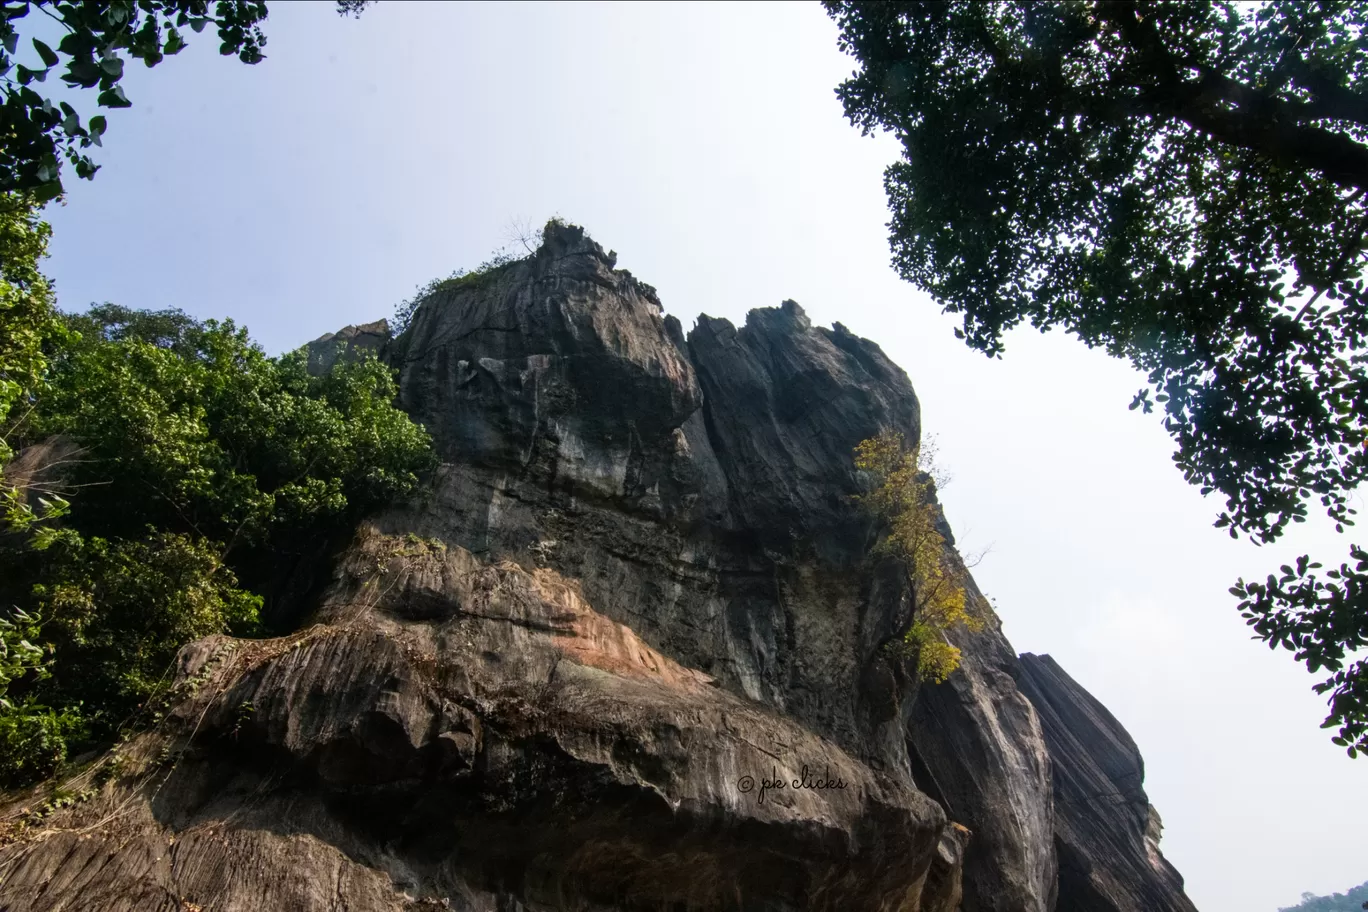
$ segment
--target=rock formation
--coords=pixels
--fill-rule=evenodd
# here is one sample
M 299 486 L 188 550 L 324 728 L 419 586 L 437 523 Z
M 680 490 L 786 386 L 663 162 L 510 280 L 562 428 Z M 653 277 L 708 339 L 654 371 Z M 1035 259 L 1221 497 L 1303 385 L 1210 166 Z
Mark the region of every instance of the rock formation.
M 390 333 L 387 320 L 381 320 L 358 326 L 348 326 L 334 333 L 329 333 L 310 343 L 307 349 L 309 370 L 316 374 L 324 374 L 335 364 L 339 357 L 348 352 L 354 355 L 360 352 L 378 353 L 389 341 Z
M 1111 716 L 1046 658 L 1017 659 L 994 617 L 980 634 L 958 633 L 965 662 L 943 685 L 921 685 L 883 650 L 908 599 L 900 574 L 869 553 L 878 532 L 854 506 L 853 446 L 886 429 L 919 436 L 919 405 L 906 375 L 873 344 L 844 330 L 813 327 L 796 303 L 752 311 L 743 328 L 704 315 L 687 335 L 655 295 L 577 228 L 552 223 L 537 254 L 433 292 L 398 339 L 378 324 L 349 328 L 314 343 L 310 365 L 320 371 L 358 346 L 378 352 L 400 371 L 401 404 L 431 431 L 443 461 L 426 496 L 366 519 L 292 635 L 270 641 L 213 638 L 186 647 L 164 722 L 97 762 L 70 787 L 88 800 L 28 819 L 0 852 L 0 908 L 17 912 L 61 909 L 550 912 L 877 910 L 881 912 L 1021 912 L 1190 909 L 1177 876 L 1145 834 L 1149 816 L 1134 745 Z M 1088 800 L 1108 788 L 1117 804 Z
M 1136 744 L 1114 716 L 1070 677 L 1051 657 L 1028 654 L 1021 655 L 1020 687 L 1037 709 L 1052 762 L 1055 806 L 1054 837 L 1059 859 L 1059 912 L 1125 912 L 1134 908 L 1159 912 L 1195 912 L 1195 908 L 1182 892 L 1182 878 L 1158 850 L 1160 821 L 1143 788 L 1143 762 Z

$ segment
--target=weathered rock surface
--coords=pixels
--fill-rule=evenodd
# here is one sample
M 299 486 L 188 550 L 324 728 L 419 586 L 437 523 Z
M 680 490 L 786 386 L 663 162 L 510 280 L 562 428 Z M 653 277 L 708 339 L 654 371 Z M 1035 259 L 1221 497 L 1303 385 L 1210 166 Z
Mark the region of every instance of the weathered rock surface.
M 1038 711 L 1053 764 L 1055 803 L 1054 837 L 1059 857 L 1059 912 L 1125 912 L 1136 908 L 1161 912 L 1195 912 L 1195 908 L 1183 893 L 1183 879 L 1158 850 L 1159 819 L 1143 788 L 1143 762 L 1136 744 L 1114 716 L 1070 677 L 1049 655 L 1022 654 L 1020 686 Z
M 202 679 L 162 729 L 171 749 L 165 763 L 147 762 L 134 795 L 97 802 L 36 843 L 11 850 L 0 898 L 6 908 L 86 908 L 90 895 L 107 896 L 104 909 L 174 908 L 177 899 L 215 910 L 306 908 L 403 909 L 424 900 L 464 909 L 650 908 L 902 909 L 928 875 L 947 827 L 935 802 L 765 707 L 716 688 L 708 676 L 678 665 L 584 603 L 577 586 L 549 570 L 480 561 L 464 549 L 364 532 L 342 566 L 314 626 L 287 640 L 241 645 L 219 637 L 183 653 L 183 678 Z M 768 790 L 760 801 L 761 776 L 789 782 L 805 774 L 810 781 L 839 780 L 841 787 Z
M 965 863 L 965 909 L 999 911 L 1055 908 L 1056 853 L 1051 831 L 1055 800 L 1050 789 L 1050 758 L 1035 710 L 1017 686 L 1018 662 L 996 624 L 979 633 L 952 632 L 951 639 L 963 650 L 962 666 L 941 685 L 923 687 L 915 700 L 905 704 L 910 760 L 918 785 L 938 799 L 951 819 L 965 823 L 973 832 Z M 980 596 L 979 612 L 992 610 Z
M 1018 683 L 1024 672 L 994 619 L 981 634 L 960 634 L 965 664 L 943 686 L 920 685 L 883 651 L 909 601 L 900 575 L 869 554 L 876 532 L 854 506 L 853 446 L 886 429 L 918 437 L 919 408 L 907 376 L 874 345 L 841 328 L 813 328 L 796 303 L 753 311 L 743 327 L 703 316 L 687 335 L 654 294 L 577 228 L 551 225 L 537 255 L 451 284 L 424 301 L 399 339 L 374 323 L 315 342 L 310 363 L 320 371 L 356 348 L 370 348 L 399 368 L 402 404 L 432 432 L 444 462 L 426 496 L 368 519 L 342 555 L 304 630 L 276 642 L 203 641 L 184 650 L 179 687 L 164 726 L 121 749 L 125 766 L 90 800 L 26 828 L 0 854 L 0 909 L 121 909 L 214 910 L 718 910 L 856 910 L 1046 912 L 1075 895 L 1055 853 L 1073 851 L 1056 808 L 1060 751 Z M 1147 909 L 1076 902 L 1070 909 Z

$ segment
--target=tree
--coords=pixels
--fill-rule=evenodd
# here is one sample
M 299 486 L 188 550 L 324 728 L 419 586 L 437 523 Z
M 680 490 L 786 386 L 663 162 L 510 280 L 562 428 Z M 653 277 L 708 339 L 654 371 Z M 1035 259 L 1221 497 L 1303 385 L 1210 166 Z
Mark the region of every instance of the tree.
M 216 27 L 222 55 L 235 55 L 246 65 L 263 61 L 266 39 L 260 27 L 268 13 L 265 0 L 218 0 L 211 13 L 209 0 L 60 0 L 4 1 L 0 6 L 0 165 L 0 192 L 20 191 L 31 194 L 40 203 L 62 194 L 62 158 L 72 165 L 80 178 L 91 179 L 99 168 L 83 150 L 100 145 L 108 123 L 102 114 L 84 120 L 69 102 L 55 102 L 34 88 L 58 67 L 64 68 L 60 79 L 73 88 L 98 89 L 97 106 L 112 109 L 132 106 L 121 84 L 125 61 L 120 51 L 152 68 L 187 45 L 186 27 L 197 34 L 210 24 Z M 16 62 L 21 50 L 20 22 L 35 9 L 59 24 L 64 32 L 56 47 L 32 37 L 30 65 Z M 366 3 L 362 0 L 338 0 L 337 13 L 359 16 Z
M 14 426 L 27 418 L 48 366 L 44 345 L 65 336 L 56 313 L 49 284 L 38 268 L 39 260 L 45 256 L 51 229 L 37 218 L 35 203 L 16 194 L 0 194 L 0 534 L 22 534 L 41 522 L 58 518 L 67 506 L 60 497 L 36 498 L 39 508 L 36 512 L 21 486 L 5 482 L 4 470 L 13 453 L 8 441 Z
M 50 229 L 38 219 L 33 202 L 15 194 L 0 194 L 0 542 L 27 541 L 65 513 L 66 502 L 58 497 L 47 499 L 35 496 L 27 484 L 15 484 L 4 472 L 14 453 L 8 442 L 15 426 L 28 418 L 47 371 L 46 343 L 63 335 L 53 304 L 50 286 L 39 270 L 39 261 L 46 253 Z M 70 717 L 22 700 L 17 706 L 10 696 L 11 683 L 43 679 L 48 673 L 49 659 L 38 643 L 43 621 L 41 615 L 1 604 L 0 627 L 0 752 L 13 776 L 42 775 L 66 749 L 64 734 L 73 728 Z
M 48 774 L 69 750 L 104 743 L 157 692 L 178 649 L 192 639 L 224 631 L 246 636 L 258 631 L 263 598 L 281 567 L 351 526 L 360 513 L 412 494 L 435 459 L 427 433 L 394 405 L 397 389 L 393 370 L 372 357 L 342 359 L 324 376 L 310 376 L 304 350 L 270 358 L 230 321 L 197 321 L 178 311 L 142 312 L 105 304 L 63 319 L 66 333 L 48 344 L 44 379 L 17 434 L 18 444 L 62 440 L 80 449 L 80 458 L 63 467 L 62 484 L 75 492 L 60 523 L 23 535 L 0 536 L 0 783 L 13 784 Z
M 48 283 L 39 270 L 39 262 L 46 254 L 51 228 L 39 220 L 33 203 L 14 194 L 0 195 L 0 431 L 7 430 L 14 412 L 25 407 L 41 382 L 48 365 L 42 344 L 61 330 Z M 10 456 L 11 450 L 0 435 L 0 469 Z
M 1316 499 L 1340 531 L 1352 524 L 1351 494 L 1368 474 L 1368 303 L 1363 280 L 1368 207 L 1368 49 L 1361 39 L 1368 11 L 1364 3 L 1279 0 L 1257 5 L 1195 0 L 1132 2 L 876 2 L 829 0 L 826 5 L 859 69 L 836 90 L 851 121 L 865 131 L 891 130 L 902 143 L 903 156 L 885 172 L 894 265 L 964 323 L 955 334 L 989 356 L 1001 356 L 1004 331 L 1027 321 L 1042 331 L 1056 326 L 1144 370 L 1149 381 L 1130 408 L 1164 405 L 1166 428 L 1177 442 L 1175 461 L 1189 482 L 1226 499 L 1215 525 L 1263 544 L 1277 539 Z M 1331 695 L 1328 726 L 1351 755 L 1368 749 L 1368 662 L 1350 662 L 1353 651 L 1368 645 L 1368 564 L 1355 546 L 1350 561 L 1321 578 L 1308 557 L 1262 583 L 1241 581 L 1232 589 L 1257 637 L 1292 650 L 1310 669 L 1334 672 L 1315 689 Z
M 30 434 L 37 439 L 61 434 L 81 445 L 84 455 L 68 477 L 82 491 L 71 520 L 83 534 L 125 538 L 140 536 L 146 527 L 213 539 L 229 550 L 280 549 L 314 528 L 411 494 L 433 459 L 427 433 L 393 405 L 397 392 L 393 370 L 372 357 L 341 359 L 325 376 L 309 376 L 304 350 L 271 359 L 233 321 L 196 321 L 179 311 L 142 312 L 105 304 L 66 319 L 79 337 L 54 358 L 49 385 L 38 405 Z
M 861 442 L 855 450 L 855 468 L 870 477 L 871 489 L 857 498 L 859 503 L 882 523 L 885 530 L 874 553 L 896 558 L 905 575 L 912 601 L 908 614 L 891 641 L 893 655 L 915 658 L 918 678 L 941 683 L 960 665 L 961 650 L 949 642 L 946 631 L 958 625 L 974 631 L 982 628 L 982 621 L 969 610 L 967 572 L 940 532 L 941 516 L 934 497 L 938 479 L 932 450 L 921 442 L 909 449 L 901 435 L 888 432 Z
M 34 594 L 48 618 L 39 634 L 53 657 L 49 673 L 34 692 L 43 704 L 82 710 L 82 733 L 101 739 L 110 737 L 120 724 L 164 684 L 171 663 L 182 644 L 213 634 L 227 632 L 242 636 L 256 633 L 261 597 L 242 589 L 225 563 L 222 546 L 214 540 L 176 533 L 154 532 L 135 539 L 84 538 L 71 547 L 55 548 L 41 570 Z
M 217 26 L 222 51 L 252 65 L 264 58 L 266 4 L 256 0 L 197 0 L 99 0 L 83 2 L 0 2 L 0 786 L 47 776 L 72 745 L 108 737 L 127 711 L 149 695 L 174 652 L 187 640 L 229 628 L 242 634 L 253 629 L 262 598 L 238 585 L 237 570 L 272 562 L 289 538 L 317 535 L 374 503 L 409 492 L 432 457 L 426 434 L 393 407 L 394 376 L 375 361 L 350 362 L 322 378 L 308 377 L 303 353 L 270 360 L 231 324 L 200 324 L 177 310 L 149 314 L 108 306 L 65 321 L 57 314 L 49 284 L 38 270 L 51 230 L 37 217 L 40 204 L 62 194 L 62 157 L 86 180 L 99 169 L 81 150 L 103 143 L 104 116 L 84 122 L 68 102 L 55 103 L 33 88 L 66 58 L 63 80 L 73 87 L 99 88 L 98 106 L 127 107 L 120 50 L 151 67 L 186 46 L 182 30 Z M 71 504 L 28 477 L 5 476 L 15 441 L 56 434 L 82 441 L 89 456 L 66 474 L 109 472 L 71 515 Z M 55 47 L 32 37 L 36 66 L 18 64 L 21 21 L 36 8 L 65 31 Z M 366 0 L 338 0 L 338 14 L 360 15 Z
M 1328 896 L 1317 896 L 1309 892 L 1302 893 L 1302 902 L 1294 906 L 1279 909 L 1279 912 L 1357 912 L 1361 909 L 1368 908 L 1368 882 L 1349 889 L 1345 894 L 1338 893 Z

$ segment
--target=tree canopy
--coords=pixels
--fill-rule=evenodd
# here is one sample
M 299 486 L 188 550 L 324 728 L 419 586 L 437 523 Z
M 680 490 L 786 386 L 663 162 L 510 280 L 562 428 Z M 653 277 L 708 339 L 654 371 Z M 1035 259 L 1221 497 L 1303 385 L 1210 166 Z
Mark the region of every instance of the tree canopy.
M 270 358 L 230 321 L 199 321 L 178 310 L 146 312 L 105 304 L 78 315 L 59 315 L 37 265 L 48 233 L 31 206 L 11 198 L 14 209 L 0 219 L 0 403 L 0 490 L 6 511 L 0 519 L 0 786 L 47 775 L 72 749 L 108 742 L 160 689 L 179 646 L 211 633 L 267 633 L 263 610 L 283 575 L 287 579 L 364 511 L 413 493 L 435 458 L 427 434 L 394 405 L 397 392 L 393 370 L 370 356 L 340 359 L 325 376 L 310 376 L 304 350 Z
M 829 0 L 826 5 L 859 69 L 836 90 L 850 120 L 866 132 L 888 129 L 900 140 L 904 154 L 885 171 L 896 270 L 964 320 L 956 335 L 989 356 L 1001 356 L 1005 331 L 1025 322 L 1043 330 L 1056 326 L 1137 366 L 1149 379 L 1130 408 L 1160 406 L 1177 447 L 1174 459 L 1188 481 L 1225 499 L 1215 525 L 1262 543 L 1274 541 L 1316 501 L 1340 531 L 1353 524 L 1352 492 L 1368 475 L 1368 304 L 1363 279 L 1368 211 L 1368 3 L 1277 1 L 1254 5 L 1194 0 L 1132 2 L 877 2 Z M 1349 561 L 1322 576 L 1308 557 L 1261 582 L 1240 582 L 1232 589 L 1256 635 L 1332 676 L 1315 687 L 1332 695 L 1328 726 L 1351 755 L 1368 748 L 1368 665 L 1352 653 L 1368 645 L 1368 554 L 1351 546 Z
M 233 322 L 198 321 L 177 310 L 148 313 L 105 304 L 79 316 L 61 316 L 39 264 L 51 233 L 37 209 L 62 193 L 63 161 L 88 180 L 99 168 L 83 150 L 101 145 L 107 122 L 101 114 L 84 121 L 72 105 L 38 91 L 55 69 L 71 89 L 98 89 L 97 106 L 114 109 L 131 105 L 121 85 L 125 56 L 153 67 L 186 46 L 187 34 L 215 25 L 222 52 L 251 65 L 264 59 L 264 0 L 171 0 L 100 0 L 86 2 L 0 2 L 0 787 L 48 775 L 70 750 L 106 741 L 157 692 L 180 645 L 213 632 L 257 633 L 266 596 L 361 511 L 412 491 L 433 457 L 426 433 L 392 405 L 396 392 L 392 371 L 371 358 L 344 359 L 325 376 L 310 376 L 304 352 L 269 358 Z M 337 13 L 359 15 L 367 0 L 338 0 Z M 30 29 L 35 11 L 45 17 L 40 37 Z M 61 37 L 45 43 L 51 20 Z
M 48 284 L 37 268 L 39 260 L 46 255 L 51 229 L 38 219 L 32 208 L 11 195 L 0 196 L 0 262 L 0 426 L 8 419 L 12 410 L 21 406 L 40 381 L 47 367 L 42 344 L 57 331 L 59 325 Z M 9 457 L 9 449 L 0 438 L 0 464 Z
M 146 313 L 106 304 L 66 320 L 79 336 L 56 356 L 30 432 L 40 438 L 61 434 L 80 444 L 84 454 L 70 476 L 71 484 L 84 486 L 75 514 L 89 533 L 128 536 L 148 525 L 215 539 L 230 547 L 281 546 L 281 529 L 292 536 L 313 523 L 325 523 L 347 511 L 373 507 L 410 492 L 426 463 L 427 435 L 392 404 L 398 393 L 392 369 L 371 357 L 341 359 L 325 377 L 309 376 L 303 349 L 271 359 L 230 321 L 195 321 L 179 311 Z
M 1349 889 L 1345 894 L 1337 893 L 1327 896 L 1317 896 L 1308 892 L 1302 894 L 1302 902 L 1294 906 L 1280 908 L 1278 912 L 1357 912 L 1368 907 L 1368 882 Z

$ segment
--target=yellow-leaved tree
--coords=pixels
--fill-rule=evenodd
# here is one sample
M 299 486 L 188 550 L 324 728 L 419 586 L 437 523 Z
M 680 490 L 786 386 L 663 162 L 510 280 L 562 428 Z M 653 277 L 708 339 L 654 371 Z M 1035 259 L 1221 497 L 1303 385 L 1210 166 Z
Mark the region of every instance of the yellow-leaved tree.
M 982 629 L 983 622 L 969 607 L 967 571 L 951 550 L 938 528 L 939 513 L 933 496 L 939 475 L 934 460 L 934 446 L 920 443 L 909 448 L 901 435 L 894 432 L 886 432 L 861 442 L 855 449 L 855 467 L 872 478 L 871 490 L 856 499 L 883 523 L 885 532 L 874 552 L 898 558 L 906 571 L 912 596 L 912 609 L 892 645 L 897 654 L 916 659 L 919 678 L 942 683 L 960 664 L 961 650 L 949 642 L 946 631 L 957 624 L 976 631 Z

